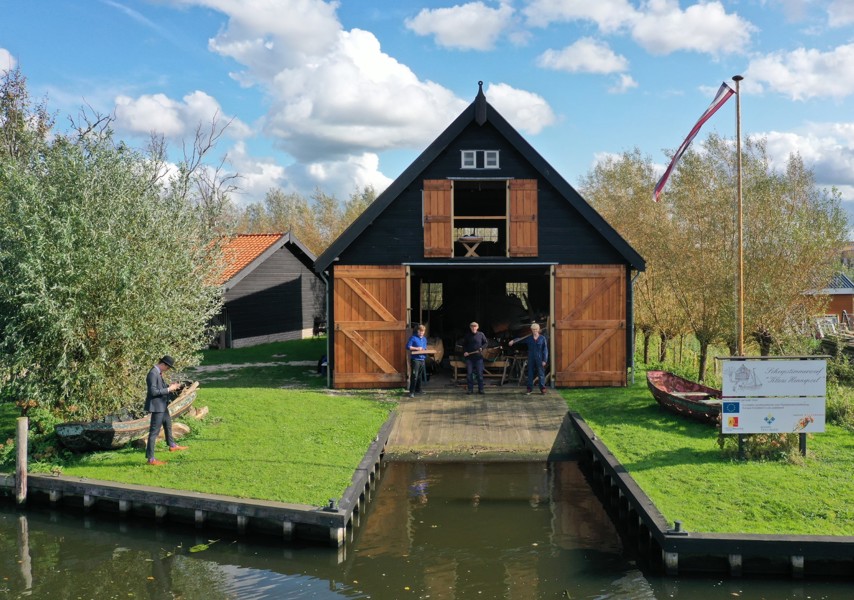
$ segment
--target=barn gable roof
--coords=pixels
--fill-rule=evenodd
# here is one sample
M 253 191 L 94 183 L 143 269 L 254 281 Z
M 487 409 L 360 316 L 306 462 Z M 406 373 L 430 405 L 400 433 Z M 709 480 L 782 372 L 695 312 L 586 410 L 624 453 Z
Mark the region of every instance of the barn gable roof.
M 479 90 L 475 99 L 416 159 L 377 199 L 315 260 L 315 269 L 319 273 L 325 270 L 349 245 L 353 243 L 372 222 L 474 121 L 481 126 L 488 122 L 538 171 L 542 178 L 549 182 L 603 237 L 635 270 L 645 270 L 645 261 L 580 195 L 492 106 L 487 101 L 482 88 L 482 82 L 478 82 Z
M 252 272 L 278 250 L 286 246 L 309 271 L 313 271 L 316 258 L 292 233 L 288 232 L 284 234 L 279 233 L 267 234 L 240 234 L 230 239 L 223 248 L 225 267 L 218 283 L 228 289 L 233 287 Z

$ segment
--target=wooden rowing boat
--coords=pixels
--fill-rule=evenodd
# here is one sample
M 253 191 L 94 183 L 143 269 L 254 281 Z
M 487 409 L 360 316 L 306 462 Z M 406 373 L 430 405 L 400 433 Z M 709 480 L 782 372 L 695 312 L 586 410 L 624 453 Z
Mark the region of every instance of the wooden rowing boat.
M 135 440 L 143 438 L 148 434 L 150 423 L 150 414 L 140 418 L 123 420 L 108 417 L 100 420 L 88 422 L 69 422 L 56 425 L 55 430 L 60 442 L 66 447 L 74 451 L 105 450 L 121 448 Z M 198 382 L 194 382 L 183 388 L 175 399 L 167 407 L 172 418 L 176 418 L 186 413 L 190 408 L 196 396 Z
M 721 407 L 721 391 L 683 378 L 665 371 L 647 371 L 647 378 L 648 388 L 660 406 L 676 414 L 714 425 L 718 423 Z

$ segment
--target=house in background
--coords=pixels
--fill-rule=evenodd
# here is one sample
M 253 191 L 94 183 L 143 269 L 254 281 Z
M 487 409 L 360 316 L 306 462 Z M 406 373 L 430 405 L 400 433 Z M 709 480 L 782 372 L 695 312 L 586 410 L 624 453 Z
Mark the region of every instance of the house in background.
M 632 276 L 646 267 L 643 259 L 530 145 L 487 101 L 481 88 L 472 104 L 391 184 L 315 262 L 315 268 L 326 275 L 332 386 L 338 388 L 401 387 L 406 379 L 405 343 L 413 322 L 426 323 L 429 337 L 440 338 L 445 348 L 454 348 L 471 321 L 477 321 L 490 340 L 497 343 L 528 332 L 532 320 L 543 324 L 551 346 L 549 370 L 556 386 L 625 386 L 632 363 Z
M 313 336 L 319 323 L 325 319 L 324 284 L 313 269 L 315 256 L 290 233 L 277 234 L 246 234 L 233 237 L 224 248 L 225 269 L 219 283 L 223 286 L 224 308 L 215 323 L 223 328 L 213 346 L 222 348 L 237 348 L 277 341 L 300 339 Z
M 814 295 L 829 297 L 829 304 L 824 314 L 829 317 L 835 317 L 835 322 L 851 327 L 854 323 L 849 321 L 854 320 L 854 282 L 842 273 L 836 273 L 832 278 L 827 287 L 810 293 Z

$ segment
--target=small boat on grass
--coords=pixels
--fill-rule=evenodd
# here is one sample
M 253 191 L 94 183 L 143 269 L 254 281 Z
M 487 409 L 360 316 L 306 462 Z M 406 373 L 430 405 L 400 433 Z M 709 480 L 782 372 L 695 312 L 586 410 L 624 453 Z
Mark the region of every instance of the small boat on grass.
M 676 414 L 714 425 L 718 423 L 721 409 L 721 391 L 683 378 L 672 373 L 664 371 L 647 371 L 647 378 L 648 388 L 660 406 Z
M 56 433 L 61 443 L 69 449 L 75 451 L 104 450 L 117 449 L 146 436 L 149 430 L 151 416 L 147 414 L 143 417 L 132 419 L 122 419 L 115 417 L 106 417 L 97 421 L 85 422 L 74 422 L 62 423 L 55 426 Z M 198 382 L 193 382 L 184 386 L 173 401 L 169 402 L 168 409 L 172 418 L 176 418 L 188 412 L 197 394 Z

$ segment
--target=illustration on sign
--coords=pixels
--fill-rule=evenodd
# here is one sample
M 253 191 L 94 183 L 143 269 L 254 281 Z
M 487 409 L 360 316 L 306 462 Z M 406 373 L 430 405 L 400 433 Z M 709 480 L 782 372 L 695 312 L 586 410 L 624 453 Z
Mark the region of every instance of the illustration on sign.
M 756 369 L 750 369 L 743 364 L 731 374 L 734 391 L 754 390 L 758 390 L 762 388 L 762 383 L 756 374 Z
M 796 425 L 793 432 L 797 433 L 802 431 L 807 428 L 811 424 L 815 422 L 814 417 L 810 416 L 805 416 L 799 420 Z

